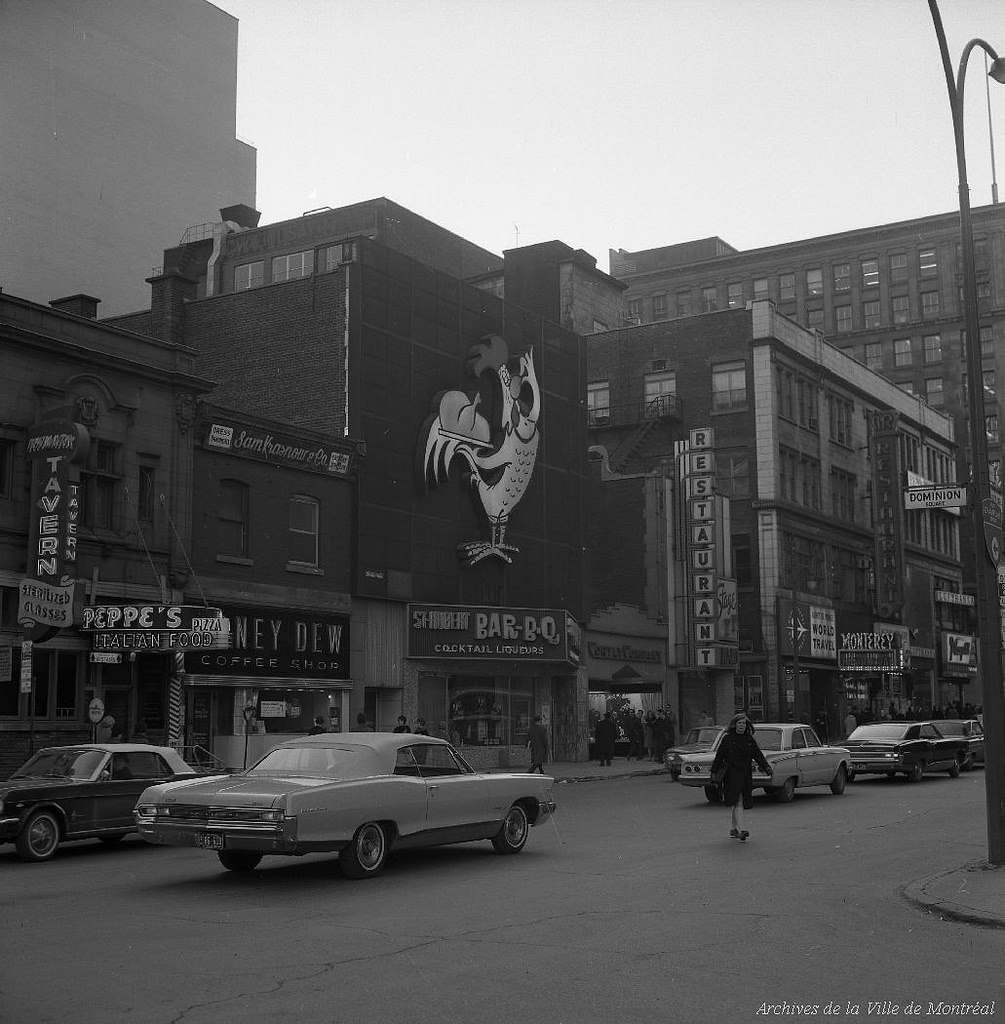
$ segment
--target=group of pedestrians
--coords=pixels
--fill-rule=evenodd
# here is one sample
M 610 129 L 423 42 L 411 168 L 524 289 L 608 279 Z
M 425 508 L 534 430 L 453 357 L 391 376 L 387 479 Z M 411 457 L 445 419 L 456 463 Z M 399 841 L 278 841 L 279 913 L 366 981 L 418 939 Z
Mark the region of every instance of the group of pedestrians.
M 667 750 L 675 744 L 677 739 L 677 718 L 672 708 L 661 707 L 654 711 L 645 712 L 641 709 L 629 710 L 620 724 L 612 712 L 606 711 L 596 724 L 594 739 L 594 754 L 600 766 L 610 766 L 615 753 L 615 745 L 622 737 L 627 743 L 627 760 L 648 761 L 662 763 Z

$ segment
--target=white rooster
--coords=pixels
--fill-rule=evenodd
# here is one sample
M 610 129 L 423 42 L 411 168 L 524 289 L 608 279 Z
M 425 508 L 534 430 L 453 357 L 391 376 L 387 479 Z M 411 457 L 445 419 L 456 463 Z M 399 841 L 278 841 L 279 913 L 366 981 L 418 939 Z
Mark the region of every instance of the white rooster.
M 493 555 L 511 564 L 511 554 L 520 550 L 504 541 L 509 515 L 524 495 L 534 469 L 539 441 L 540 394 L 531 349 L 519 356 L 512 372 L 508 366 L 509 352 L 505 339 L 491 333 L 472 349 L 469 365 L 476 378 L 484 374 L 499 388 L 501 401 L 494 434 L 488 419 L 479 411 L 481 396 L 477 390 L 469 394 L 454 390 L 443 393 L 425 434 L 423 476 L 435 485 L 446 479 L 455 457 L 466 463 L 469 485 L 478 495 L 491 525 L 491 539 L 458 545 L 468 566 Z

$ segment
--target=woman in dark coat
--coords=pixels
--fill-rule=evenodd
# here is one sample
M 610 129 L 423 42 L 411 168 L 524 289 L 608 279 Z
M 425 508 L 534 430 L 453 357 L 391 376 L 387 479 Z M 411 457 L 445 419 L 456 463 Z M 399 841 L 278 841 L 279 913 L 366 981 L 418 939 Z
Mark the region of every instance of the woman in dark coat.
M 614 755 L 617 732 L 616 725 L 609 710 L 596 725 L 595 738 L 595 750 L 600 766 L 610 766 Z
M 771 770 L 754 737 L 754 726 L 745 713 L 739 713 L 731 719 L 717 749 L 712 768 L 713 778 L 721 768 L 725 771 L 721 786 L 724 803 L 731 808 L 731 824 L 730 837 L 745 841 L 750 833 L 744 829 L 744 810 L 753 808 L 752 787 L 752 763 L 756 762 L 763 772 L 770 774 Z

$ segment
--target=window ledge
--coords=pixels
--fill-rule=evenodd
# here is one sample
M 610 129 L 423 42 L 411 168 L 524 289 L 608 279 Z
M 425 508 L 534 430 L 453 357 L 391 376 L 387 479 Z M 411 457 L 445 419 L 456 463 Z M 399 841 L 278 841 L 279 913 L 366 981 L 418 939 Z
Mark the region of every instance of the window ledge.
M 233 564 L 237 565 L 254 566 L 254 560 L 245 557 L 225 555 L 217 555 L 215 560 L 219 563 Z
M 323 569 L 303 563 L 287 562 L 285 567 L 287 572 L 323 577 L 325 574 Z

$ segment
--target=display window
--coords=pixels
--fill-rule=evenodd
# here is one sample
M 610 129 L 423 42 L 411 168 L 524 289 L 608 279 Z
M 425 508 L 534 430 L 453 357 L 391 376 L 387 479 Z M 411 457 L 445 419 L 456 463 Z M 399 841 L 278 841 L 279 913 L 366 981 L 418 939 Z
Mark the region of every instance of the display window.
M 427 677 L 419 683 L 419 712 L 430 724 L 439 723 L 440 729 L 432 728 L 431 732 L 445 731 L 447 737 L 457 746 L 522 746 L 527 744 L 534 706 L 532 681 L 527 678 L 509 677 L 457 676 Z

